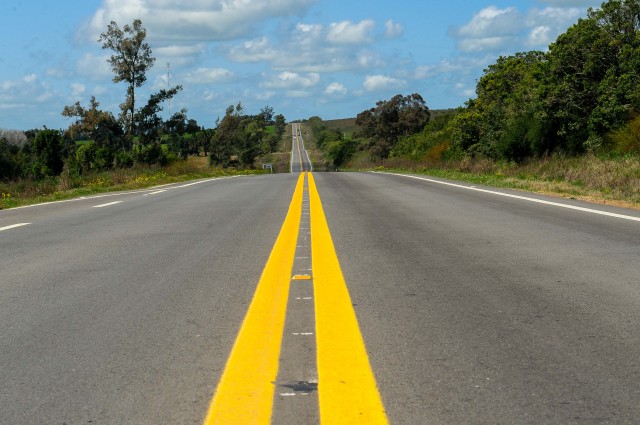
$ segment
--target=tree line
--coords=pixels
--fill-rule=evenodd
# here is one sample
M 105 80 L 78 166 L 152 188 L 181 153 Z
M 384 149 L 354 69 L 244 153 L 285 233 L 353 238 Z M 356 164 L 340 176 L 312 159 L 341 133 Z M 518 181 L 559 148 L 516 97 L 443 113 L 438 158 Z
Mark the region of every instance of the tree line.
M 392 157 L 404 157 L 419 161 L 427 159 L 454 159 L 464 157 L 481 157 L 519 162 L 532 158 L 554 155 L 579 155 L 588 152 L 603 153 L 640 154 L 640 0 L 609 0 L 598 9 L 590 8 L 586 16 L 560 35 L 547 51 L 530 51 L 499 58 L 483 72 L 476 86 L 476 98 L 467 101 L 463 107 L 432 115 L 420 95 L 403 96 L 398 95 L 389 100 L 377 102 L 376 106 L 359 114 L 356 121 L 361 130 L 355 134 L 358 148 L 368 152 L 375 161 Z
M 44 128 L 25 131 L 0 131 L 0 180 L 13 181 L 20 179 L 36 180 L 59 175 L 65 169 L 70 173 L 81 174 L 93 171 L 103 171 L 118 167 L 130 167 L 135 164 L 164 165 L 172 160 L 185 159 L 190 155 L 208 155 L 211 165 L 222 166 L 253 167 L 257 156 L 274 151 L 285 130 L 285 117 L 281 114 L 275 115 L 274 109 L 266 105 L 257 115 L 246 115 L 241 103 L 228 107 L 224 117 L 216 122 L 216 128 L 206 129 L 188 117 L 186 108 L 178 111 L 165 120 L 161 116 L 164 104 L 183 90 L 181 85 L 159 91 L 150 95 L 146 102 L 141 102 L 136 92 L 146 81 L 147 72 L 156 61 L 146 40 L 146 30 L 138 18 L 132 24 L 121 27 L 113 20 L 98 40 L 102 48 L 113 52 L 108 60 L 114 74 L 113 83 L 126 83 L 126 94 L 118 116 L 101 109 L 97 98 L 91 97 L 88 107 L 79 102 L 65 107 L 60 114 L 73 120 L 67 129 L 57 130 Z

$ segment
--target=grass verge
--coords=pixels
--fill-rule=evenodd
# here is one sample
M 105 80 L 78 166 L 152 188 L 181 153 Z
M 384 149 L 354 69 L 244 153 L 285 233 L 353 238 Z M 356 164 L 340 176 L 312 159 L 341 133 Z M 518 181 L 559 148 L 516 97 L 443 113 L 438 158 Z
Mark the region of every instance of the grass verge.
M 486 159 L 465 159 L 457 161 L 446 161 L 417 164 L 410 161 L 399 159 L 390 159 L 385 161 L 384 166 L 373 167 L 360 160 L 351 164 L 359 169 L 374 169 L 401 172 L 409 172 L 497 187 L 508 188 L 539 193 L 559 197 L 584 200 L 591 202 L 640 209 L 640 156 L 629 156 L 610 158 L 588 155 L 581 157 L 539 159 L 520 164 L 505 162 L 498 162 Z
M 66 169 L 60 176 L 39 181 L 23 181 L 12 183 L 0 183 L 0 209 L 4 209 L 33 204 L 61 200 L 113 191 L 140 189 L 158 185 L 206 178 L 245 174 L 263 174 L 264 170 L 232 170 L 209 167 L 207 157 L 191 157 L 185 161 L 175 161 L 166 167 L 146 166 L 136 166 L 131 168 L 110 170 L 106 172 L 94 173 L 89 173 L 79 176 L 71 175 Z

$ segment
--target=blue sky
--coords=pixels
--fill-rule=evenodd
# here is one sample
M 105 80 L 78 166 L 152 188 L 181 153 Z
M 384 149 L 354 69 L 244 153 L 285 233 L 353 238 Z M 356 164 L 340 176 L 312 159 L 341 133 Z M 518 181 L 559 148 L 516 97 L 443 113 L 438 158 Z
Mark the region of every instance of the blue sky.
M 241 101 L 247 113 L 254 114 L 267 104 L 290 120 L 318 115 L 325 119 L 351 117 L 398 93 L 421 93 L 430 109 L 457 107 L 474 95 L 475 84 L 485 68 L 500 56 L 531 50 L 545 50 L 550 42 L 601 2 L 585 0 L 450 0 L 446 1 L 410 0 L 379 1 L 359 0 L 5 0 L 0 3 L 2 20 L 0 44 L 0 129 L 67 128 L 71 121 L 59 115 L 65 106 L 79 102 L 86 107 L 94 95 L 102 108 L 117 114 L 126 92 L 125 84 L 114 84 L 106 58 L 110 53 L 102 49 L 96 39 L 112 19 L 121 26 L 141 18 L 156 61 L 137 99 L 146 99 L 150 93 L 177 83 L 185 87 L 164 110 L 163 116 L 186 107 L 188 116 L 207 128 L 214 127 L 217 117 L 222 117 L 227 106 Z

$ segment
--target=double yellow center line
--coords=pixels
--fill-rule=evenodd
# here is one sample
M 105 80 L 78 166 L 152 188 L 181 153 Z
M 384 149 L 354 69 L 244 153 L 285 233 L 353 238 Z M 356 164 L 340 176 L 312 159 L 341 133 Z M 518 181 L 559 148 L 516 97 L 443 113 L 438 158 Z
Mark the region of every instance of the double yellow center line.
M 321 424 L 388 424 L 387 419 L 348 292 L 331 237 L 312 173 L 301 173 L 285 220 L 263 272 L 254 296 L 232 350 L 205 419 L 205 425 L 218 424 L 270 424 L 271 417 L 289 290 L 302 209 L 304 180 L 307 175 L 309 188 L 314 298 L 316 325 L 319 412 Z

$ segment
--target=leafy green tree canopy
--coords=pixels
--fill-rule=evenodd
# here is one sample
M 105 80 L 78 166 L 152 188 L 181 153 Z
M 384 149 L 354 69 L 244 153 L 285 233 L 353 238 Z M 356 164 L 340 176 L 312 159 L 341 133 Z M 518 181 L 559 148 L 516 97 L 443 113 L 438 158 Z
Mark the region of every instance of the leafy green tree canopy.
M 389 154 L 401 136 L 417 133 L 422 130 L 429 121 L 430 115 L 429 109 L 421 95 L 416 93 L 406 96 L 398 94 L 389 100 L 376 102 L 376 107 L 362 112 L 356 117 L 356 124 L 361 128 L 357 136 L 367 138 L 371 155 L 381 159 L 387 158 Z
M 127 97 L 121 107 L 128 134 L 134 134 L 135 94 L 135 89 L 145 83 L 147 70 L 151 68 L 155 61 L 150 46 L 145 42 L 146 30 L 139 19 L 135 19 L 131 25 L 126 25 L 121 29 L 114 20 L 109 24 L 106 32 L 101 34 L 98 41 L 102 43 L 102 48 L 115 52 L 108 60 L 115 75 L 113 79 L 114 83 L 127 82 Z

